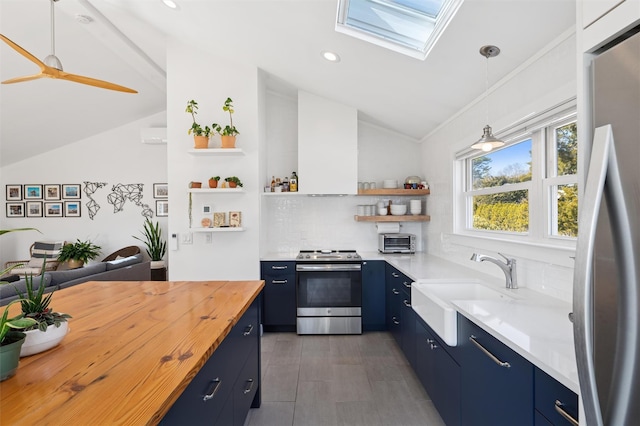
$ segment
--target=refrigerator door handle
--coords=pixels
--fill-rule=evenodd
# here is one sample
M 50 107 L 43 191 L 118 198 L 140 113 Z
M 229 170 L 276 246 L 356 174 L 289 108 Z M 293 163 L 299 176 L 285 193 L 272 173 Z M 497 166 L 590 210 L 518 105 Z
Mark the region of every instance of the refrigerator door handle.
M 618 276 L 619 290 L 618 304 L 619 313 L 617 346 L 615 350 L 613 375 L 606 424 L 626 424 L 630 405 L 636 403 L 633 379 L 637 367 L 635 357 L 639 339 L 638 326 L 639 314 L 637 276 L 630 222 L 618 166 L 612 129 L 609 124 L 595 129 L 591 160 L 583 199 L 583 203 L 579 224 L 580 235 L 576 247 L 576 267 L 574 275 L 574 335 L 580 384 L 587 424 L 602 425 L 603 421 L 595 380 L 594 351 L 593 296 L 594 292 L 593 275 L 594 247 L 597 221 L 603 193 L 606 197 L 610 218 Z

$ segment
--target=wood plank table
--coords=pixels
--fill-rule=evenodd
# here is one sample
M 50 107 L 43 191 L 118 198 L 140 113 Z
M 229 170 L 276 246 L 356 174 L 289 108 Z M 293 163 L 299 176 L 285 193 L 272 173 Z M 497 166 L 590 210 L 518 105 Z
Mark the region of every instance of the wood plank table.
M 48 351 L 21 359 L 16 375 L 0 384 L 0 425 L 70 425 L 154 424 L 158 423 L 264 287 L 264 281 L 98 282 L 94 281 L 55 291 L 51 305 L 56 311 L 70 313 L 73 317 L 69 322 L 70 331 L 60 345 Z

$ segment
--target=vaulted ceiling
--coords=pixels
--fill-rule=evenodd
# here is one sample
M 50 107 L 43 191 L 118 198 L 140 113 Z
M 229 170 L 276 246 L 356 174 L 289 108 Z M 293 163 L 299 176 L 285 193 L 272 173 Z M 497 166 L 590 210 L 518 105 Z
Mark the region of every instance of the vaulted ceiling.
M 65 71 L 109 81 L 136 89 L 139 94 L 125 94 L 58 80 L 45 79 L 0 86 L 0 165 L 6 165 L 162 111 L 166 109 L 165 45 L 167 40 L 175 38 L 220 58 L 251 63 L 264 70 L 271 76 L 268 83 L 273 90 L 282 91 L 298 88 L 325 96 L 357 108 L 361 119 L 383 125 L 418 141 L 452 115 L 483 94 L 485 85 L 485 60 L 478 52 L 480 45 L 493 44 L 501 47 L 502 53 L 490 62 L 490 85 L 503 77 L 575 24 L 575 0 L 466 0 L 426 61 L 414 59 L 335 32 L 337 0 L 177 0 L 179 10 L 170 10 L 159 0 L 61 0 L 56 3 L 55 52 L 62 62 Z M 51 51 L 50 0 L 0 0 L 0 32 L 42 60 Z M 0 80 L 37 73 L 37 67 L 0 42 Z M 319 55 L 322 50 L 333 50 L 341 56 L 340 63 L 329 63 Z M 81 23 L 76 15 L 89 16 L 93 22 Z

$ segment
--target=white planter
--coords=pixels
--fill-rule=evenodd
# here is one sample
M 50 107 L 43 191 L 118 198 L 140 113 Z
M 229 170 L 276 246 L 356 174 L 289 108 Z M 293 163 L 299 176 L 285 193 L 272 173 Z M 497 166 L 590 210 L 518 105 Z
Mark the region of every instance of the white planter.
M 25 331 L 26 339 L 21 349 L 20 354 L 21 357 L 27 356 L 39 353 L 49 349 L 59 344 L 66 335 L 68 331 L 68 322 L 62 322 L 58 328 L 54 325 L 49 325 L 46 331 L 34 330 Z
M 159 269 L 165 267 L 165 261 L 163 260 L 159 260 L 161 261 L 151 261 L 150 264 L 150 269 Z

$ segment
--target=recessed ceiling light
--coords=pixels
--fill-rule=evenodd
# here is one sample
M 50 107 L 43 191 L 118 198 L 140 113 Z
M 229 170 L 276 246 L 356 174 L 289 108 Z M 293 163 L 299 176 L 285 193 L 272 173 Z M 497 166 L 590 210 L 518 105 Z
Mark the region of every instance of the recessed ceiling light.
M 322 54 L 324 58 L 328 61 L 333 62 L 339 62 L 340 60 L 340 56 L 336 53 L 329 51 L 323 51 Z
M 165 4 L 164 5 L 172 9 L 178 9 L 178 5 L 175 1 L 171 0 L 163 0 L 161 1 Z
M 75 16 L 76 21 L 83 24 L 88 24 L 92 22 L 93 22 L 93 18 L 87 15 L 77 14 Z

